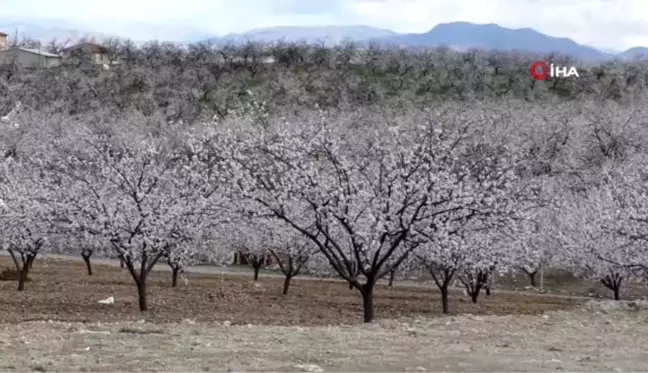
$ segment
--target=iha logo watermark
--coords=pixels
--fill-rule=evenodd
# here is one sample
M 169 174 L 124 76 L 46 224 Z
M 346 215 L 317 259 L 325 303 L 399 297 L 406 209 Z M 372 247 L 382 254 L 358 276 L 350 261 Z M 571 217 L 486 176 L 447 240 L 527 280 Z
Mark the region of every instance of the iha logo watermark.
M 578 70 L 573 66 L 569 67 L 563 66 L 557 66 L 553 64 L 549 64 L 543 61 L 537 61 L 532 63 L 529 70 L 529 74 L 532 79 L 537 80 L 546 80 L 550 77 L 555 78 L 566 78 L 574 76 L 578 78 L 579 76 Z

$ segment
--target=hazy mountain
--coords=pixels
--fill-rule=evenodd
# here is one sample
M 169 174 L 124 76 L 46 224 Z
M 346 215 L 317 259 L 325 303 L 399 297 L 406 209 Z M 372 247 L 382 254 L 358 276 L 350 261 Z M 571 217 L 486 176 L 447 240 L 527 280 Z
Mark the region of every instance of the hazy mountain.
M 473 48 L 491 50 L 516 50 L 544 54 L 555 52 L 569 55 L 584 61 L 594 62 L 616 58 L 633 59 L 642 56 L 648 60 L 648 47 L 634 47 L 618 54 L 611 50 L 600 50 L 577 43 L 571 39 L 546 35 L 530 28 L 512 29 L 493 24 L 476 24 L 465 22 L 458 22 L 439 24 L 426 33 L 416 34 L 399 34 L 389 30 L 360 25 L 340 26 L 316 26 L 312 27 L 284 26 L 256 29 L 237 34 L 229 34 L 223 37 L 211 36 L 210 30 L 172 23 L 159 24 L 111 23 L 107 29 L 111 30 L 110 34 L 95 32 L 86 30 L 100 29 L 95 25 L 69 22 L 61 20 L 25 19 L 20 20 L 0 17 L 0 30 L 13 37 L 37 39 L 46 42 L 55 39 L 61 41 L 70 40 L 74 42 L 81 38 L 94 38 L 98 40 L 114 37 L 125 38 L 134 37 L 136 43 L 141 44 L 143 40 L 150 40 L 154 39 L 182 43 L 208 41 L 220 44 L 251 41 L 260 42 L 270 42 L 282 40 L 290 42 L 304 41 L 310 43 L 324 42 L 328 45 L 334 45 L 346 40 L 361 42 L 375 41 L 387 45 L 426 47 L 448 46 L 454 50 L 461 51 Z
M 103 39 L 110 36 L 101 33 L 84 31 L 76 28 L 72 25 L 63 21 L 41 20 L 15 20 L 4 18 L 0 18 L 0 31 L 8 34 L 10 38 L 18 37 L 19 40 L 24 39 L 34 39 L 45 43 L 55 39 L 62 42 L 67 40 L 76 41 L 82 38 L 90 38 Z
M 224 43 L 228 42 L 237 43 L 249 41 L 258 42 L 270 42 L 282 40 L 289 42 L 296 42 L 303 41 L 310 43 L 324 42 L 328 45 L 334 45 L 346 40 L 352 40 L 357 42 L 383 38 L 399 35 L 393 31 L 365 26 L 324 26 L 306 27 L 289 26 L 285 27 L 274 27 L 251 30 L 240 34 L 229 34 L 219 38 L 210 38 L 208 41 L 219 43 Z
M 629 60 L 636 59 L 647 60 L 648 58 L 648 47 L 633 47 L 617 55 L 619 58 Z
M 513 29 L 503 27 L 496 24 L 476 24 L 465 22 L 454 22 L 437 25 L 427 33 L 419 34 L 405 34 L 383 39 L 383 43 L 405 46 L 430 47 L 445 45 L 461 49 L 472 48 L 494 50 L 515 50 L 545 54 L 555 52 L 569 55 L 579 59 L 588 60 L 603 60 L 611 57 L 610 55 L 591 47 L 579 44 L 568 38 L 554 37 L 543 34 L 531 28 Z
M 101 29 L 109 29 L 115 34 L 122 38 L 127 38 L 142 42 L 154 40 L 178 43 L 182 42 L 184 43 L 197 42 L 213 36 L 213 32 L 203 28 L 188 25 L 178 22 L 169 21 L 162 23 L 138 23 L 126 21 L 117 21 L 103 27 Z M 78 25 L 86 29 L 92 29 L 92 25 Z
M 330 26 L 308 27 L 276 27 L 253 30 L 239 34 L 232 34 L 219 38 L 211 38 L 207 41 L 219 43 L 252 41 L 261 42 L 269 42 L 281 40 L 290 41 L 305 41 L 309 43 L 324 41 L 329 45 L 338 43 L 346 39 L 360 42 L 373 40 L 385 45 L 424 47 L 448 46 L 455 50 L 462 51 L 473 48 L 491 50 L 515 50 L 543 54 L 548 54 L 554 52 L 565 54 L 584 61 L 598 61 L 610 59 L 615 57 L 615 53 L 605 52 L 592 47 L 580 44 L 568 38 L 549 36 L 530 28 L 512 29 L 493 24 L 477 24 L 465 22 L 442 23 L 436 26 L 428 32 L 419 34 L 399 34 L 392 31 L 364 26 Z
M 139 45 L 148 40 L 168 41 L 178 43 L 197 42 L 213 35 L 209 30 L 174 23 L 156 24 L 148 24 L 128 22 L 113 22 L 107 27 L 101 27 L 101 29 L 109 29 L 110 33 L 95 32 L 91 30 L 97 29 L 97 25 L 85 24 L 81 22 L 73 23 L 60 20 L 34 19 L 14 19 L 0 17 L 0 31 L 9 34 L 12 38 L 16 36 L 20 39 L 26 38 L 39 40 L 43 42 L 48 42 L 54 39 L 61 41 L 70 40 L 74 42 L 82 38 L 93 38 L 99 41 L 111 38 L 131 39 Z

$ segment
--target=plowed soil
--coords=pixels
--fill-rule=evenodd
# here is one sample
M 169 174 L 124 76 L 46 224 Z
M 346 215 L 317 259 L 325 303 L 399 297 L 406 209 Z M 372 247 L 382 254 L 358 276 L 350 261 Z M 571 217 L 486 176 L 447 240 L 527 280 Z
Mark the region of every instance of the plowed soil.
M 106 322 L 119 321 L 178 322 L 189 320 L 200 322 L 229 321 L 234 324 L 277 325 L 326 325 L 357 324 L 362 320 L 361 296 L 342 282 L 294 279 L 287 295 L 281 295 L 282 279 L 262 277 L 254 283 L 251 276 L 188 275 L 187 285 L 181 280 L 176 288 L 171 287 L 170 273 L 152 271 L 148 280 L 149 312 L 138 311 L 136 287 L 128 272 L 111 266 L 95 266 L 93 276 L 88 276 L 83 263 L 49 260 L 38 260 L 31 271 L 25 291 L 18 293 L 16 281 L 0 281 L 0 323 L 14 323 L 27 321 Z M 570 309 L 584 300 L 495 292 L 490 297 L 482 296 L 476 305 L 459 292 L 451 294 L 450 307 L 453 314 L 465 313 L 486 315 L 539 314 L 546 311 Z M 441 307 L 439 294 L 430 283 L 430 287 L 396 287 L 378 286 L 375 296 L 376 319 L 392 319 L 420 315 L 440 315 Z M 0 270 L 14 266 L 9 258 L 0 256 Z M 114 296 L 115 304 L 106 306 L 97 301 Z

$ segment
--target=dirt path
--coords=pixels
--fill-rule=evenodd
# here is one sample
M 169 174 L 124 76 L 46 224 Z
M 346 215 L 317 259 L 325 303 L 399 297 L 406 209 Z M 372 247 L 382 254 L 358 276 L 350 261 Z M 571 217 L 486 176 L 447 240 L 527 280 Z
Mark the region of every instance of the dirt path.
M 0 331 L 0 370 L 7 371 L 257 371 L 548 371 L 640 371 L 648 368 L 648 355 L 644 352 L 648 339 L 647 312 L 609 314 L 559 311 L 542 316 L 465 316 L 386 321 L 370 325 L 323 327 L 235 326 L 190 323 L 160 325 L 144 323 L 118 324 L 72 324 L 49 322 L 4 325 Z

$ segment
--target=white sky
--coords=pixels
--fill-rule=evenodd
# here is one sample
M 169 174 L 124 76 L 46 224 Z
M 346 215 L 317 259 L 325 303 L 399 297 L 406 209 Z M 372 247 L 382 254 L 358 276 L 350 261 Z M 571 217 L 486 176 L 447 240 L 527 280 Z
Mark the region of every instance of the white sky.
M 644 0 L 179 0 L 106 0 L 102 1 L 74 0 L 2 0 L 0 18 L 45 18 L 63 20 L 76 24 L 82 24 L 86 30 L 115 34 L 140 39 L 148 38 L 165 29 L 169 31 L 195 29 L 220 35 L 262 27 L 297 25 L 301 26 L 312 25 L 358 24 L 391 29 L 398 32 L 426 32 L 439 22 L 464 21 L 479 23 L 496 23 L 508 27 L 531 27 L 549 35 L 569 37 L 578 42 L 602 48 L 624 49 L 639 45 L 648 46 L 648 1 Z

